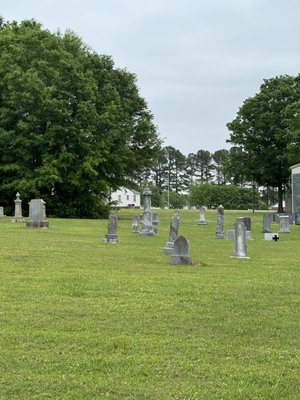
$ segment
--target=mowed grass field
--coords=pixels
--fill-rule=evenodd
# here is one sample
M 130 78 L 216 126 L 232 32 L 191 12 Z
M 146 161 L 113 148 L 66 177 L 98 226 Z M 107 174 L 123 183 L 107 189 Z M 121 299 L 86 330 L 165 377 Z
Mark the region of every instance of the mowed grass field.
M 107 220 L 49 219 L 49 230 L 27 229 L 24 224 L 12 224 L 10 216 L 0 220 L 0 399 L 65 399 L 116 399 L 120 400 L 159 399 L 189 400 L 204 399 L 300 399 L 300 370 L 299 366 L 300 332 L 300 226 L 291 226 L 291 234 L 281 235 L 279 242 L 263 241 L 261 212 L 225 211 L 224 230 L 232 229 L 234 220 L 237 216 L 250 216 L 252 220 L 252 241 L 247 241 L 249 260 L 232 259 L 234 241 L 214 239 L 216 227 L 216 210 L 206 212 L 207 226 L 198 225 L 199 213 L 195 210 L 180 210 L 179 234 L 188 237 L 190 244 L 191 266 L 170 266 L 169 256 L 163 255 L 162 250 L 168 238 L 172 210 L 159 210 L 160 222 L 158 235 L 154 237 L 142 237 L 131 232 L 131 216 L 141 214 L 141 210 L 123 210 L 119 212 L 118 244 L 104 244 L 102 239 L 107 231 Z M 278 224 L 274 223 L 271 230 L 278 232 Z

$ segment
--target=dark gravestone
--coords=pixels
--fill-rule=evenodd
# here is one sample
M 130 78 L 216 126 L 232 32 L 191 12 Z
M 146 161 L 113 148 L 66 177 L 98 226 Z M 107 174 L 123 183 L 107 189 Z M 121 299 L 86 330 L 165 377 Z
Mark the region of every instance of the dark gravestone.
M 187 265 L 191 264 L 191 259 L 189 255 L 189 242 L 185 237 L 181 236 L 180 236 L 175 240 L 174 245 L 174 250 L 172 255 L 170 259 L 170 264 L 175 265 Z
M 224 221 L 224 207 L 221 205 L 220 205 L 217 210 L 217 229 L 215 233 L 215 238 L 218 239 L 224 239 L 225 237 L 223 229 Z
M 246 226 L 246 230 L 249 231 L 251 231 L 251 218 L 249 217 L 242 217 L 242 220 L 245 226 Z
M 107 231 L 107 233 L 103 239 L 103 242 L 106 243 L 111 243 L 115 244 L 118 243 L 117 235 L 118 217 L 116 214 L 111 214 L 109 217 Z

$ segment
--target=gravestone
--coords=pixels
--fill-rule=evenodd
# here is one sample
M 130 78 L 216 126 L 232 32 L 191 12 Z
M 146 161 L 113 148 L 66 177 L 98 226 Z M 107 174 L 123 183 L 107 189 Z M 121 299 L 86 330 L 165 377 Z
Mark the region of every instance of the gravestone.
M 29 228 L 42 228 L 46 229 L 50 226 L 46 218 L 46 203 L 41 199 L 32 199 L 29 203 L 29 215 L 28 220 L 26 223 L 26 227 Z
M 132 232 L 135 233 L 139 233 L 139 217 L 137 216 L 133 216 L 132 219 Z
M 234 240 L 234 247 L 233 251 L 234 255 L 233 254 L 232 258 L 246 259 L 250 259 L 250 257 L 247 257 L 246 236 L 246 227 L 243 221 L 243 218 L 236 218 L 236 220 L 234 226 L 235 235 Z
M 292 212 L 295 213 L 299 213 L 300 211 L 300 164 L 296 164 L 296 165 L 291 166 L 291 180 L 292 200 Z
M 180 236 L 175 240 L 174 244 L 174 248 L 173 253 L 170 259 L 170 264 L 175 265 L 187 265 L 191 264 L 191 259 L 189 255 L 189 242 L 185 237 L 181 236 Z
M 0 210 L 0 218 L 5 217 L 4 210 L 4 209 L 1 205 Z
M 279 222 L 280 226 L 279 233 L 290 233 L 289 224 L 289 216 L 287 215 L 280 215 L 279 218 Z
M 20 193 L 17 193 L 16 195 L 16 199 L 14 200 L 15 206 L 15 213 L 13 218 L 11 222 L 13 223 L 17 223 L 25 221 L 23 220 L 22 211 L 22 201 L 20 198 Z
M 151 196 L 152 194 L 149 188 L 145 188 L 144 193 L 143 191 L 144 201 L 143 224 L 140 233 L 141 236 L 155 236 L 157 232 L 155 230 L 153 227 L 152 223 L 151 204 Z
M 158 213 L 153 213 L 152 216 L 152 224 L 154 225 L 158 225 L 160 223 L 160 219 L 159 218 Z
M 264 233 L 264 240 L 267 241 L 275 241 L 275 242 L 279 240 L 279 236 L 278 233 L 274 233 L 270 232 L 268 233 Z
M 174 249 L 174 243 L 178 235 L 179 225 L 179 219 L 178 215 L 175 214 L 171 219 L 169 235 L 169 238 L 165 245 L 165 246 L 163 249 L 163 253 L 166 254 L 172 254 Z
M 217 209 L 217 229 L 215 233 L 215 239 L 224 239 L 225 235 L 224 234 L 223 228 L 224 222 L 224 208 L 221 204 Z
M 263 215 L 263 223 L 262 232 L 265 233 L 270 233 L 271 231 L 271 224 L 273 219 L 273 215 L 269 213 Z
M 300 212 L 296 212 L 294 215 L 295 215 L 295 225 L 300 225 Z
M 207 223 L 205 213 L 205 207 L 200 207 L 199 210 L 199 220 L 198 225 L 207 225 Z
M 242 220 L 245 226 L 246 226 L 246 230 L 251 232 L 251 218 L 249 217 L 242 217 Z
M 234 240 L 235 236 L 235 230 L 233 229 L 231 230 L 227 230 L 227 239 L 232 240 Z M 251 232 L 247 230 L 246 231 L 246 240 L 252 240 L 251 236 Z
M 103 239 L 102 241 L 105 243 L 110 243 L 114 244 L 118 243 L 117 229 L 118 225 L 118 216 L 115 214 L 110 214 L 108 222 L 107 233 Z

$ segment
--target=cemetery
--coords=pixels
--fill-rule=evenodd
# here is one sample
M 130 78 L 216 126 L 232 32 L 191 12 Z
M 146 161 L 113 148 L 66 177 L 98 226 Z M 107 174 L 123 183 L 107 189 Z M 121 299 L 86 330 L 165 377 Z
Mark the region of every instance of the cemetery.
M 289 224 L 289 234 L 280 234 L 280 221 L 268 221 L 268 229 L 278 234 L 281 240 L 264 240 L 263 224 L 264 212 L 234 211 L 223 209 L 206 211 L 207 224 L 199 225 L 199 210 L 158 210 L 159 222 L 157 234 L 152 234 L 149 202 L 144 213 L 145 220 L 134 218 L 135 226 L 133 231 L 133 217 L 138 217 L 140 210 L 121 209 L 109 219 L 69 219 L 47 218 L 47 229 L 28 229 L 26 223 L 12 223 L 12 216 L 3 216 L 0 221 L 1 237 L 0 261 L 1 269 L 1 378 L 5 383 L 5 398 L 14 399 L 47 398 L 45 393 L 65 399 L 83 398 L 138 399 L 246 399 L 296 399 L 299 392 L 299 374 L 297 358 L 299 354 L 299 292 L 300 228 L 294 224 Z M 162 249 L 173 247 L 178 240 L 189 247 L 187 256 L 172 255 Z M 216 240 L 216 226 L 219 238 L 225 230 L 235 229 L 234 240 Z M 251 240 L 245 241 L 245 231 L 251 218 Z M 38 207 L 45 221 L 45 210 L 39 201 Z M 185 263 L 177 263 L 183 257 Z

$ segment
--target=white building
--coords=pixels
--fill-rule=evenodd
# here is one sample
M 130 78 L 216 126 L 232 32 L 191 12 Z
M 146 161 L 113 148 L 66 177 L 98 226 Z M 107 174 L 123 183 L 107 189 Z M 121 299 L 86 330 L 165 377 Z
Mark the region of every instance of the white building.
M 121 208 L 140 208 L 141 202 L 141 195 L 139 192 L 132 189 L 121 187 L 121 188 L 111 193 L 111 202 L 114 202 L 115 206 Z

